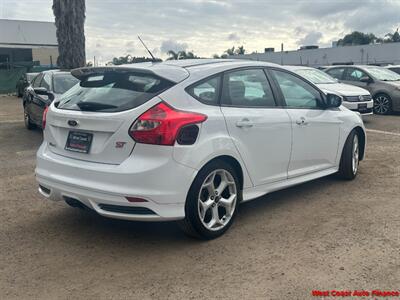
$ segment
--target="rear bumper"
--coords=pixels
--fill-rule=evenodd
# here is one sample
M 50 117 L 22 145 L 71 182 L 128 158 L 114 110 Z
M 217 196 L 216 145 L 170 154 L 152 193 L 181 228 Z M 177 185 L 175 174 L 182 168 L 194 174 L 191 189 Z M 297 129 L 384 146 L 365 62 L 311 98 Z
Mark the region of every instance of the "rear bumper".
M 133 154 L 120 165 L 110 165 L 83 161 L 67 158 L 53 153 L 47 148 L 47 144 L 43 143 L 37 154 L 36 178 L 39 184 L 39 192 L 47 198 L 54 200 L 64 200 L 71 199 L 76 200 L 94 210 L 102 216 L 120 219 L 146 221 L 153 221 L 176 220 L 184 218 L 184 209 L 186 197 L 188 191 L 197 171 L 191 168 L 181 165 L 172 159 L 172 150 L 163 147 L 162 154 L 158 155 L 153 151 L 160 151 L 145 145 L 137 145 Z M 147 202 L 129 202 L 126 198 L 127 196 L 145 199 Z

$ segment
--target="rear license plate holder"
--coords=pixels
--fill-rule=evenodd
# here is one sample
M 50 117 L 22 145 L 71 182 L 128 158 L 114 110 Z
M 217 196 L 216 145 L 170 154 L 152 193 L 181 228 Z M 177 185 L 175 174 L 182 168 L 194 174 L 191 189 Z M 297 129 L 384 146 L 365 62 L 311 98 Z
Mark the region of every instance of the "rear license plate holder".
M 93 137 L 92 133 L 81 132 L 77 131 L 70 131 L 68 135 L 67 141 L 65 147 L 66 150 L 76 152 L 88 154 L 90 150 L 92 142 Z

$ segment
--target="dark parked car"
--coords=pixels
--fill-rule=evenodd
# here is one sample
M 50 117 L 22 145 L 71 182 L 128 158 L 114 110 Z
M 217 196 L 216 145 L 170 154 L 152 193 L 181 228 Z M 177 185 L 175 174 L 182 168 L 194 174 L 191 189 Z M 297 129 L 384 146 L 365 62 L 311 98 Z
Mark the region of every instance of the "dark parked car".
M 49 106 L 52 101 L 68 90 L 73 86 L 78 83 L 79 80 L 71 75 L 70 71 L 51 70 L 45 71 L 36 76 L 31 83 L 25 90 L 23 98 L 24 114 L 25 125 L 27 129 L 31 129 L 37 126 L 42 127 L 42 121 L 43 113 L 47 106 Z
M 355 65 L 349 66 L 337 66 L 326 69 L 325 72 L 343 82 L 361 87 L 368 90 L 371 94 L 374 100 L 374 113 L 379 114 L 388 114 L 394 111 L 400 111 L 400 75 L 386 68 L 375 66 L 361 66 Z
M 16 85 L 16 93 L 18 97 L 22 97 L 25 89 L 30 83 L 34 78 L 34 77 L 38 75 L 40 73 L 24 73 L 19 79 Z

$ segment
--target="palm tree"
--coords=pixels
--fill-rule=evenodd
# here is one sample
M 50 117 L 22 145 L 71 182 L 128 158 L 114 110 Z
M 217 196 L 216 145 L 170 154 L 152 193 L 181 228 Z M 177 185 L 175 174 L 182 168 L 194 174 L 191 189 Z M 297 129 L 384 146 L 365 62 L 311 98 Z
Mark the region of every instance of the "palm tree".
M 400 42 L 400 38 L 399 29 L 398 27 L 397 30 L 393 33 L 389 33 L 384 36 L 388 38 L 384 40 L 386 41 L 385 42 L 391 43 L 392 42 Z
M 187 55 L 186 51 L 182 50 L 183 51 L 179 51 L 178 54 L 178 59 L 187 59 L 188 57 L 188 53 Z
M 233 47 L 226 50 L 225 53 L 228 55 L 235 55 L 235 48 L 233 45 Z
M 187 51 L 189 52 L 181 51 L 182 52 L 182 56 L 183 58 L 181 59 L 193 59 L 200 58 L 196 55 L 195 55 L 193 51 Z
M 242 46 L 240 46 L 236 49 L 236 53 L 237 55 L 241 55 L 245 54 L 246 49 L 245 51 L 243 44 Z
M 172 50 L 168 50 L 170 51 L 167 51 L 167 53 L 169 56 L 167 60 L 175 60 L 179 59 L 179 52 L 176 52 Z
M 56 32 L 58 43 L 59 55 L 57 61 L 57 63 L 60 68 L 71 69 L 86 66 L 85 47 L 84 22 L 85 22 L 85 0 L 53 0 L 53 5 L 52 7 L 55 18 Z
M 190 59 L 199 58 L 191 51 L 189 51 L 187 52 L 183 50 L 176 52 L 172 50 L 170 50 L 166 53 L 170 56 L 169 57 L 167 60 L 177 60 L 186 59 Z

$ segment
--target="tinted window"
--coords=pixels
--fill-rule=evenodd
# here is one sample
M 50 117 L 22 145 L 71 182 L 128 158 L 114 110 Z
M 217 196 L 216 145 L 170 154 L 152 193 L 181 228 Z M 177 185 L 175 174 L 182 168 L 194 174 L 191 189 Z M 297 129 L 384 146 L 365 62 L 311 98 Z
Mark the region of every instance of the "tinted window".
M 73 86 L 79 82 L 79 80 L 70 74 L 68 73 L 64 73 L 66 74 L 54 74 L 53 79 L 53 89 L 54 93 L 59 94 L 63 94 Z
M 213 105 L 218 104 L 218 99 L 220 87 L 220 80 L 221 82 L 220 76 L 216 76 L 216 77 L 211 78 L 201 82 L 192 86 L 187 90 L 189 94 L 190 94 L 196 98 L 200 101 L 206 104 L 211 104 Z
M 347 74 L 345 80 L 352 81 L 361 81 L 359 80 L 363 77 L 369 77 L 366 73 L 358 69 L 353 68 L 349 68 L 347 71 Z
M 335 78 L 340 80 L 341 79 L 343 78 L 343 74 L 345 69 L 343 68 L 334 68 L 336 69 L 331 69 L 326 71 L 326 73 L 327 73 L 331 76 Z
M 400 74 L 400 68 L 389 68 L 390 70 L 397 73 L 398 74 Z
M 232 106 L 257 107 L 264 107 L 275 106 L 274 97 L 269 83 L 263 70 L 259 69 L 254 69 L 252 70 L 243 70 L 227 73 L 224 77 L 224 88 L 222 100 L 223 104 Z
M 49 73 L 45 73 L 41 83 L 40 86 L 46 88 L 48 90 L 52 90 L 50 89 L 51 85 L 51 74 Z
M 138 107 L 163 91 L 173 86 L 172 82 L 149 74 L 118 72 L 117 70 L 96 75 L 92 75 L 74 86 L 60 97 L 59 109 L 91 111 L 114 112 L 122 111 Z
M 297 77 L 289 73 L 275 70 L 272 70 L 272 74 L 273 74 L 281 90 L 285 100 L 287 107 L 313 108 L 318 107 L 318 102 L 321 96 L 319 91 L 304 81 Z

